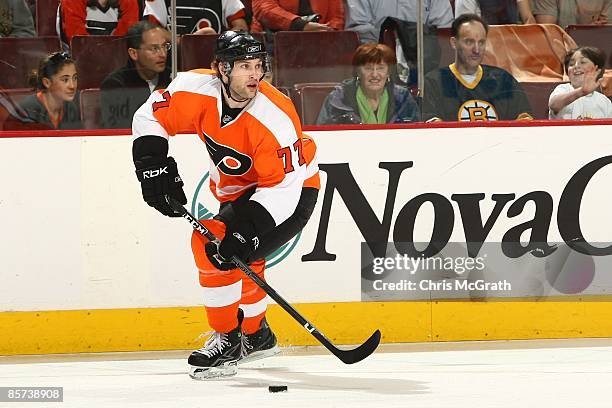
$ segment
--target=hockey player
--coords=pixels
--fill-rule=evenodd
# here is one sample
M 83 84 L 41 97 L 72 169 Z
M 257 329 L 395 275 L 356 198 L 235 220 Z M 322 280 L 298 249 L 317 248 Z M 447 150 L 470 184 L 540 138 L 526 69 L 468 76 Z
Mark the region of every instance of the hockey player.
M 145 201 L 164 215 L 178 217 L 165 200 L 166 194 L 182 203 L 187 202 L 175 160 L 168 156 L 168 137 L 180 132 L 197 132 L 210 157 L 210 189 L 221 204 L 218 216 L 203 223 L 222 241 L 210 243 L 198 233 L 192 234 L 192 248 L 204 293 L 204 303 L 209 324 L 214 331 L 202 349 L 193 352 L 188 360 L 191 376 L 198 379 L 235 375 L 237 360 L 245 361 L 277 354 L 276 338 L 265 319 L 267 301 L 265 292 L 228 261 L 234 255 L 244 260 L 263 279 L 266 256 L 286 242 L 304 227 L 314 208 L 319 187 L 318 169 L 315 159 L 316 148 L 313 141 L 302 133 L 298 116 L 290 100 L 268 83 L 262 80 L 268 69 L 268 58 L 262 44 L 247 33 L 228 31 L 218 37 L 213 69 L 180 73 L 165 91 L 155 92 L 135 114 L 133 122 L 133 158 Z

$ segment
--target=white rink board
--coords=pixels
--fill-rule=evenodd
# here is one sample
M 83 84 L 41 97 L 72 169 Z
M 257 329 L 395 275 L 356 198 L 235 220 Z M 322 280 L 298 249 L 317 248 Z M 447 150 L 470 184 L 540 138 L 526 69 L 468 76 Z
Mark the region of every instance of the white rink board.
M 203 304 L 189 244 L 191 229 L 186 221 L 164 217 L 144 204 L 131 162 L 131 136 L 106 137 L 27 138 L 0 138 L 0 224 L 2 229 L 0 251 L 0 311 L 179 306 Z M 536 190 L 547 191 L 553 198 L 555 206 L 548 237 L 550 242 L 561 240 L 556 224 L 556 211 L 561 192 L 572 175 L 587 163 L 612 154 L 611 126 L 542 127 L 373 130 L 329 132 L 308 132 L 317 140 L 320 164 L 349 163 L 352 174 L 379 220 L 383 214 L 389 173 L 379 167 L 379 162 L 414 161 L 413 167 L 402 171 L 391 223 L 391 235 L 398 212 L 412 198 L 424 193 L 438 193 L 449 199 L 453 193 L 485 193 L 486 197 L 481 204 L 482 217 L 489 217 L 493 204 L 491 193 L 516 193 L 516 198 Z M 338 256 L 334 262 L 300 262 L 301 256 L 312 251 L 317 234 L 327 174 L 321 172 L 323 186 L 313 217 L 291 255 L 270 271 L 269 282 L 290 302 L 360 301 L 360 232 L 337 192 L 332 203 L 326 250 Z M 580 216 L 583 232 L 588 241 L 611 241 L 612 227 L 610 183 L 612 166 L 606 166 L 595 174 L 584 194 Z M 194 136 L 182 135 L 171 140 L 171 152 L 177 160 L 190 201 L 209 164 L 203 144 Z M 488 236 L 487 241 L 499 241 L 508 229 L 533 218 L 534 206 L 529 203 L 518 217 L 508 218 L 504 209 Z M 429 241 L 434 211 L 425 204 L 418 214 L 414 237 L 415 241 Z M 456 216 L 451 241 L 465 241 L 461 218 L 456 203 L 451 201 Z M 203 194 L 197 199 L 210 202 Z

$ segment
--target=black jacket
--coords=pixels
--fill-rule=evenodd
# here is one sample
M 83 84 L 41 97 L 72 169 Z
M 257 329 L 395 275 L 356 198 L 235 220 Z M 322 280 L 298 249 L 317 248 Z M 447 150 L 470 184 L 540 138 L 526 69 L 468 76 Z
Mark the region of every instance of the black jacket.
M 133 115 L 136 111 L 149 97 L 151 93 L 148 83 L 140 77 L 131 59 L 127 65 L 113 72 L 106 77 L 101 85 L 101 98 L 102 128 L 131 128 Z M 155 89 L 162 89 L 167 87 L 170 82 L 171 71 L 167 67 L 163 72 L 159 74 L 158 83 Z

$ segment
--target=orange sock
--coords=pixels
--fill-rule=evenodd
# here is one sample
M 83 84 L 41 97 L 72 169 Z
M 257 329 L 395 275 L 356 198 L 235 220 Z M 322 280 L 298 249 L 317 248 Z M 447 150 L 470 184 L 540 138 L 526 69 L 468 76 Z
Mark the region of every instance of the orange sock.
M 217 332 L 223 333 L 227 333 L 234 329 L 238 326 L 238 320 L 237 316 L 238 308 L 238 302 L 229 306 L 221 307 L 205 307 L 209 325 Z

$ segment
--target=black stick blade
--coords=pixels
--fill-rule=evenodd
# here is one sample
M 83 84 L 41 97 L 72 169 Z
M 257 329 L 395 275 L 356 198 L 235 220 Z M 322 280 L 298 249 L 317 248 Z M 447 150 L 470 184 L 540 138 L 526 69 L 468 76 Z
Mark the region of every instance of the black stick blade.
M 381 334 L 380 330 L 376 330 L 370 337 L 367 341 L 358 347 L 352 350 L 341 350 L 336 348 L 331 350 L 333 354 L 337 356 L 340 360 L 346 364 L 353 364 L 361 361 L 371 355 L 375 351 L 379 344 L 381 339 Z

